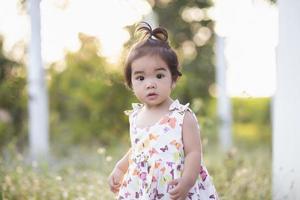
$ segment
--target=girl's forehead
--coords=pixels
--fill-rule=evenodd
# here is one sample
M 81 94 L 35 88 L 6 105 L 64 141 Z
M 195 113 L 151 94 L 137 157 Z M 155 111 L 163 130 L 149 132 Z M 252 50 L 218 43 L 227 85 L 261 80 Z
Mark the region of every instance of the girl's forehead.
M 158 56 L 151 56 L 147 55 L 136 59 L 132 62 L 131 66 L 132 70 L 132 72 L 137 71 L 156 71 L 158 68 L 168 70 L 168 67 L 166 63 Z

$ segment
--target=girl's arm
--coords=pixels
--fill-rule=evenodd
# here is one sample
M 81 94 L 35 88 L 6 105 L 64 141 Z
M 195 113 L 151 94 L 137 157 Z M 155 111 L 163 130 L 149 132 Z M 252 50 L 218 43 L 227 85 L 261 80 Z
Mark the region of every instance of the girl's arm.
M 119 169 L 124 173 L 127 171 L 129 164 L 129 160 L 128 162 L 129 158 L 129 157 L 131 150 L 130 148 L 127 153 L 116 163 L 115 167 Z
M 185 157 L 184 168 L 182 178 L 187 181 L 188 184 L 191 188 L 195 183 L 195 182 L 199 175 L 201 160 L 202 150 L 202 146 L 199 132 L 198 123 L 191 112 L 187 111 L 184 118 L 183 123 L 182 133 L 183 137 L 183 141 Z
M 129 161 L 128 161 L 131 150 L 129 149 L 127 153 L 118 161 L 113 170 L 109 176 L 108 179 L 108 183 L 110 187 L 111 191 L 115 193 L 119 191 L 123 177 L 127 170 L 128 169 Z
M 191 112 L 187 111 L 184 118 L 183 123 L 182 133 L 184 149 L 185 157 L 183 173 L 181 178 L 173 180 L 168 184 L 176 186 L 169 191 L 170 197 L 171 200 L 178 199 L 186 199 L 187 194 L 190 189 L 195 183 L 199 175 L 201 159 L 201 144 L 198 126 L 196 120 Z

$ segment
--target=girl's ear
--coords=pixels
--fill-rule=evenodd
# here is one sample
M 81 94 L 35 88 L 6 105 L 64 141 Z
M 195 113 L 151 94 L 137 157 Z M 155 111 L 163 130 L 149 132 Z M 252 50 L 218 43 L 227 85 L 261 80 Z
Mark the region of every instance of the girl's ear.
M 173 81 L 171 87 L 172 91 L 176 86 L 176 81 Z

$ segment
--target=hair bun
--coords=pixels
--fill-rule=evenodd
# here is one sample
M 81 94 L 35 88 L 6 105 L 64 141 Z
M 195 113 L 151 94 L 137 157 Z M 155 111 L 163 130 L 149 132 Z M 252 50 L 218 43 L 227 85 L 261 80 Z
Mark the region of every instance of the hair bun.
M 163 41 L 167 42 L 168 38 L 168 34 L 166 30 L 167 29 L 165 29 L 161 27 L 157 27 L 159 28 L 155 28 L 152 32 L 152 35 L 156 38 Z
M 169 41 L 168 40 L 168 34 L 166 29 L 162 27 L 158 27 L 153 30 L 152 29 L 150 25 L 146 22 L 141 22 L 138 27 L 136 31 L 137 32 L 143 32 L 144 34 L 143 39 L 151 39 L 153 37 L 158 40 L 165 42 Z

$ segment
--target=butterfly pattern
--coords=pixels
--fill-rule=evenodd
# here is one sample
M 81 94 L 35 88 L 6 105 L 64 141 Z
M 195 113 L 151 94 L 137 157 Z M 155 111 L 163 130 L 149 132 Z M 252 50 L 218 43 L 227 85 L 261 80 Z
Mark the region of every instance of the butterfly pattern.
M 189 104 L 181 105 L 177 99 L 169 106 L 169 113 L 161 118 L 155 125 L 143 128 L 136 128 L 135 120 L 139 111 L 144 106 L 141 104 L 132 104 L 133 110 L 127 111 L 125 113 L 129 116 L 130 128 L 131 152 L 129 159 L 129 166 L 122 183 L 117 198 L 119 200 L 123 199 L 128 200 L 142 199 L 153 200 L 165 200 L 170 199 L 168 191 L 174 187 L 168 184 L 170 181 L 181 177 L 184 167 L 184 147 L 182 141 L 182 126 L 184 115 L 187 110 L 191 112 L 196 117 L 189 107 Z M 199 163 L 199 176 L 195 184 L 190 190 L 185 200 L 218 200 L 218 196 L 210 177 L 203 163 Z

